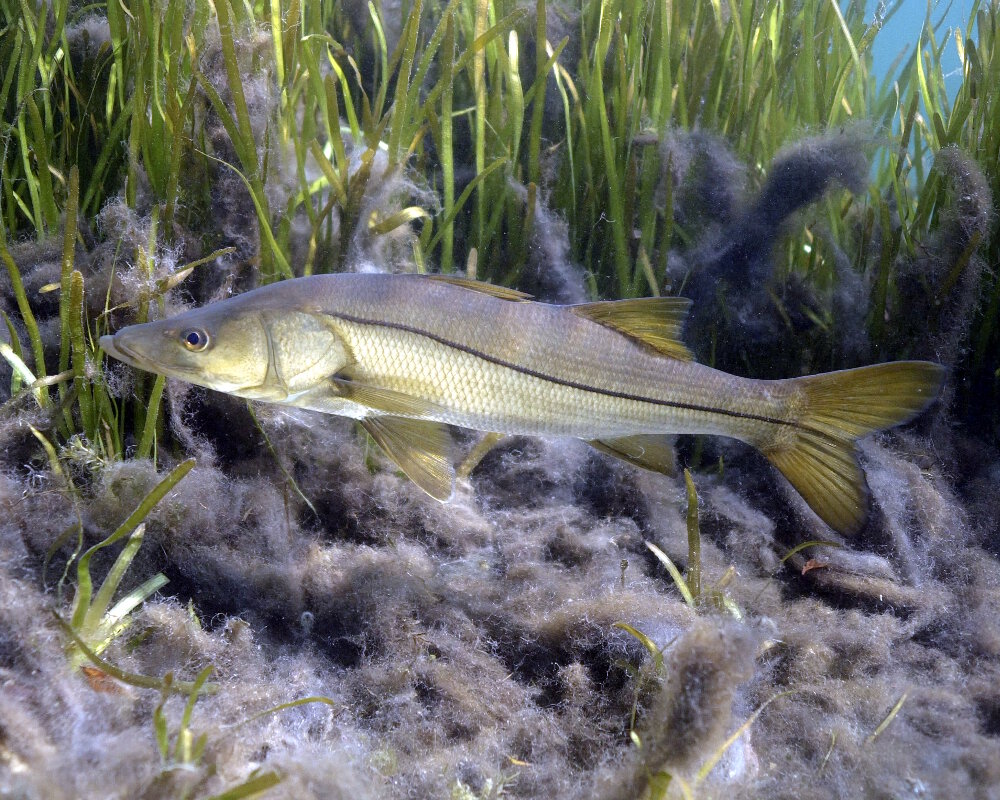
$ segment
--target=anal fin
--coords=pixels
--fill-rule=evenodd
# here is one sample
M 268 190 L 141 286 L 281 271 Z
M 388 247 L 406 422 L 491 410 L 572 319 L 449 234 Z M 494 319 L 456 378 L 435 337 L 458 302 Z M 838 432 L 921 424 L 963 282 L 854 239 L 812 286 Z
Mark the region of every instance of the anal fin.
M 674 455 L 674 437 L 660 434 L 636 435 L 605 440 L 592 440 L 587 442 L 599 451 L 625 461 L 638 467 L 672 476 L 676 475 L 676 467 Z
M 363 427 L 401 471 L 430 496 L 440 501 L 447 501 L 453 493 L 455 472 L 451 457 L 451 438 L 444 424 L 436 422 L 389 416 L 369 416 L 360 421 Z

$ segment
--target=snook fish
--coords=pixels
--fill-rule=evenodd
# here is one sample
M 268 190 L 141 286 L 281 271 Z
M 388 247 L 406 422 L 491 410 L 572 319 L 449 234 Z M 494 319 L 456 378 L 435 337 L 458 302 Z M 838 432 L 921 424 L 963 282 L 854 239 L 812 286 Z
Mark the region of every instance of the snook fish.
M 672 473 L 672 434 L 713 434 L 736 438 L 760 450 L 792 484 L 821 519 L 844 535 L 858 531 L 867 514 L 867 486 L 856 455 L 856 440 L 870 432 L 903 423 L 924 410 L 938 395 L 944 372 L 940 365 L 912 360 L 776 381 L 744 379 L 695 363 L 678 337 L 690 301 L 680 298 L 650 298 L 561 306 L 534 302 L 523 293 L 461 278 L 410 275 L 330 274 L 287 280 L 159 321 L 125 328 L 99 341 L 106 353 L 133 366 L 239 396 L 356 418 L 400 469 L 435 499 L 448 500 L 455 480 L 447 424 L 500 433 L 577 437 L 637 466 Z

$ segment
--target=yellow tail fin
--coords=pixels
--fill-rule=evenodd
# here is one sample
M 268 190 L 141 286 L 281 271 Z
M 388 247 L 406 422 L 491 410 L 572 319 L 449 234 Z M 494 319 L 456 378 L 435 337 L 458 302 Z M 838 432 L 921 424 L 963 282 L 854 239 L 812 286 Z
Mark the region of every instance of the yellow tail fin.
M 821 519 L 837 531 L 846 535 L 856 533 L 865 521 L 868 505 L 868 488 L 857 458 L 856 440 L 869 433 L 903 423 L 918 415 L 937 397 L 946 371 L 940 366 L 931 362 L 903 361 L 792 379 L 791 383 L 802 391 L 804 400 L 802 408 L 793 420 L 795 436 L 769 448 L 763 448 L 763 452 L 791 483 Z

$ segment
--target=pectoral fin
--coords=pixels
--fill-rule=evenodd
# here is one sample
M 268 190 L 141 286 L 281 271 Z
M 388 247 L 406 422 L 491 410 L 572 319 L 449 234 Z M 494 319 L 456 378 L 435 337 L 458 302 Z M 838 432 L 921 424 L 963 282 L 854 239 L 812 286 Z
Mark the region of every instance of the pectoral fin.
M 589 442 L 593 447 L 604 453 L 620 459 L 639 467 L 671 476 L 676 474 L 673 444 L 674 437 L 662 435 L 636 435 L 608 440 L 593 440 Z
M 431 417 L 440 416 L 447 413 L 445 409 L 432 402 L 400 392 L 343 378 L 331 378 L 330 382 L 338 397 L 342 399 L 351 401 L 387 415 L 422 417 Z
M 455 472 L 450 456 L 451 438 L 444 425 L 440 423 L 389 416 L 372 416 L 361 420 L 362 426 L 395 464 L 404 473 L 425 492 L 439 501 L 446 501 L 452 496 Z

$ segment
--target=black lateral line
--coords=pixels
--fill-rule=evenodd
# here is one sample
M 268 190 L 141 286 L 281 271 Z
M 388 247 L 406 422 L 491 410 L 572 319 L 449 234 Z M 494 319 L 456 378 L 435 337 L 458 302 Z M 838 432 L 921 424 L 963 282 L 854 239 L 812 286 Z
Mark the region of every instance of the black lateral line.
M 702 405 L 647 397 L 614 390 L 590 386 L 573 381 L 552 376 L 490 355 L 424 330 L 401 323 L 372 320 L 340 313 L 331 316 L 344 321 L 357 324 L 378 326 L 422 336 L 443 345 L 482 359 L 495 365 L 507 368 L 526 375 L 570 388 L 604 395 L 616 398 L 666 407 L 727 416 L 735 418 L 793 427 L 810 431 L 826 436 L 822 431 L 814 431 L 793 421 Z

